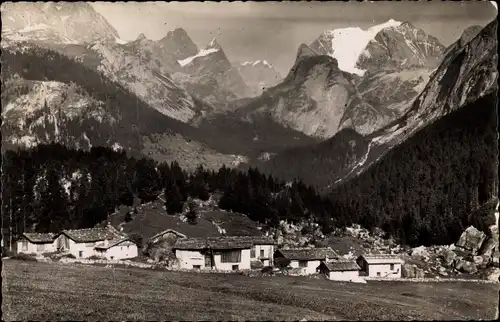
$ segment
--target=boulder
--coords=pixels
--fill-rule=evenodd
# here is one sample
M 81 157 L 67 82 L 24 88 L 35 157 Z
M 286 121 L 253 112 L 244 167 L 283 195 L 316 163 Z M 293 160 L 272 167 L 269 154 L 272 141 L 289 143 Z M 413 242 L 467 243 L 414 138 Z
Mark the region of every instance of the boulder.
M 464 260 L 460 260 L 456 265 L 456 269 L 465 273 L 472 274 L 478 273 L 477 272 L 477 267 L 475 263 L 469 262 Z
M 417 247 L 416 247 L 411 250 L 411 256 L 416 256 L 425 257 L 423 258 L 429 257 L 429 253 L 426 248 L 427 247 L 421 246 Z
M 404 264 L 402 267 L 402 277 L 407 278 L 424 278 L 425 275 L 424 270 L 418 267 L 414 264 Z
M 484 260 L 482 256 L 474 256 L 473 259 L 474 264 L 478 265 L 482 264 Z
M 500 282 L 500 269 L 496 267 L 492 267 L 487 269 L 486 269 L 483 274 L 483 278 L 487 279 L 487 280 Z
M 415 278 L 415 265 L 411 264 L 404 264 L 402 267 L 402 277 L 405 278 Z
M 479 251 L 479 254 L 482 255 L 487 255 L 491 256 L 498 245 L 498 242 L 493 239 L 495 238 L 489 237 L 483 242 L 483 243 Z
M 485 240 L 486 236 L 485 234 L 474 227 L 470 225 L 462 234 L 459 239 L 459 240 L 456 244 L 456 246 L 464 249 L 470 252 L 475 255 L 481 247 L 484 240 Z

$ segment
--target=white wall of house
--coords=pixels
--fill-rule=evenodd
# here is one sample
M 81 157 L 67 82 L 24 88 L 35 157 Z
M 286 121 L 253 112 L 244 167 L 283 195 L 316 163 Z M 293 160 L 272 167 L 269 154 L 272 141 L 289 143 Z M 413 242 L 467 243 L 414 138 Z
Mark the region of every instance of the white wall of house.
M 33 254 L 39 254 L 52 252 L 56 251 L 55 242 L 51 243 L 32 243 L 27 239 L 23 236 L 21 239 L 17 241 L 17 247 L 18 253 Z
M 86 258 L 97 255 L 94 248 L 98 242 L 78 243 L 69 238 L 66 235 L 62 234 L 56 239 L 56 247 L 64 246 L 65 251 L 70 253 L 77 258 Z
M 353 281 L 359 279 L 359 272 L 357 271 L 332 271 L 330 272 L 329 272 L 327 277 L 331 280 L 342 281 Z
M 316 260 L 304 261 L 292 260 L 291 260 L 289 266 L 293 268 L 302 268 L 304 272 L 304 274 L 310 275 L 311 274 L 315 274 L 317 269 L 322 261 Z M 301 266 L 301 262 L 303 263 Z
M 264 266 L 268 266 L 272 265 L 273 261 L 272 262 L 274 251 L 274 245 L 254 245 L 250 253 L 252 262 L 253 261 L 260 261 L 262 262 Z
M 175 250 L 176 257 L 178 258 L 179 262 L 179 268 L 184 269 L 190 269 L 197 268 L 198 265 L 200 269 L 206 268 L 205 267 L 205 257 L 200 251 L 192 250 Z
M 200 251 L 194 250 L 176 250 L 175 252 L 176 256 L 179 260 L 179 267 L 183 269 L 209 269 L 212 267 L 205 267 L 205 257 Z M 241 253 L 241 260 L 238 262 L 222 262 L 222 257 L 223 256 L 214 251 L 214 268 L 216 269 L 229 271 L 233 270 L 233 266 L 237 266 L 237 270 L 243 270 L 250 269 L 250 249 L 243 249 L 238 251 L 242 252 Z
M 97 256 L 104 257 L 109 260 L 117 260 L 122 259 L 133 258 L 138 256 L 138 249 L 135 243 L 128 241 L 126 241 L 111 247 L 107 249 L 96 249 L 95 252 Z
M 386 263 L 382 264 L 368 264 L 368 276 L 371 277 L 376 277 L 397 278 L 401 278 L 401 264 L 399 263 L 391 264 Z

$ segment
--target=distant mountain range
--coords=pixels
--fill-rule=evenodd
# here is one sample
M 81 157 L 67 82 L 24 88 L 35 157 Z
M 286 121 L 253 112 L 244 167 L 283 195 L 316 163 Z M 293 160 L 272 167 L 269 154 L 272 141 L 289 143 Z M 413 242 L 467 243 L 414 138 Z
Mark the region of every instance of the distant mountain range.
M 435 38 L 409 23 L 391 20 L 364 30 L 360 28 L 343 28 L 325 31 L 315 41 L 299 46 L 294 65 L 285 77 L 276 71 L 269 60 L 231 62 L 216 38 L 200 50 L 182 27 L 170 31 L 161 40 L 151 40 L 141 34 L 133 41 L 122 41 L 113 27 L 88 4 L 73 5 L 50 3 L 37 4 L 15 3 L 3 7 L 2 47 L 4 51 L 2 104 L 4 142 L 11 146 L 30 146 L 55 140 L 72 146 L 86 148 L 97 145 L 105 145 L 150 155 L 160 160 L 182 158 L 186 164 L 211 160 L 215 168 L 223 161 L 242 166 L 255 165 L 287 178 L 297 176 L 323 188 L 332 186 L 357 175 L 390 150 L 432 122 L 477 99 L 491 88 L 495 73 L 492 61 L 490 30 L 476 26 L 469 27 L 457 42 L 446 48 Z

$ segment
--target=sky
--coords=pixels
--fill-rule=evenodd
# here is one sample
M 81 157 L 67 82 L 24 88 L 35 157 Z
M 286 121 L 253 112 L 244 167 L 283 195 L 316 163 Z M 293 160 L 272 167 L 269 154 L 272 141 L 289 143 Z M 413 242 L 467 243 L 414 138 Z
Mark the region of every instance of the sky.
M 161 39 L 171 30 L 180 27 L 186 30 L 191 39 L 202 49 L 215 37 L 231 61 L 242 61 L 266 60 L 285 76 L 293 65 L 300 43 L 311 44 L 323 31 L 346 27 L 359 27 L 364 29 L 393 19 L 403 22 L 407 21 L 440 40 L 443 45 L 448 46 L 459 38 L 465 28 L 474 25 L 484 26 L 495 18 L 498 10 L 488 1 L 479 2 L 475 1 L 462 2 L 438 1 L 364 2 L 253 2 L 95 2 L 91 5 L 112 24 L 123 40 L 135 40 L 140 33 L 153 40 Z

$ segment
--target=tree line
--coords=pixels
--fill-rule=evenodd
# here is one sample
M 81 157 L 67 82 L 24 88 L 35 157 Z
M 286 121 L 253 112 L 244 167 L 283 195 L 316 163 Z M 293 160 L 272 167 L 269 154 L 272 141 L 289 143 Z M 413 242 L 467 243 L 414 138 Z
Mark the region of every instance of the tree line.
M 56 232 L 62 229 L 88 228 L 102 222 L 122 204 L 133 205 L 134 196 L 145 202 L 157 199 L 159 194 L 164 193 L 166 213 L 172 215 L 182 212 L 186 202 L 193 198 L 207 200 L 214 194 L 220 194 L 219 208 L 245 214 L 251 219 L 270 227 L 276 227 L 282 219 L 293 223 L 309 219 L 318 223 L 326 234 L 335 228 L 357 223 L 369 229 L 379 226 L 402 243 L 412 245 L 447 244 L 455 242 L 467 225 L 484 226 L 484 220 L 491 220 L 491 216 L 478 216 L 471 215 L 483 204 L 495 197 L 498 191 L 496 117 L 494 99 L 491 95 L 445 117 L 421 131 L 401 145 L 392 150 L 373 166 L 357 177 L 339 186 L 328 196 L 321 195 L 312 187 L 299 180 L 285 182 L 251 167 L 245 171 L 223 167 L 216 171 L 204 169 L 201 165 L 191 174 L 181 168 L 177 162 L 160 163 L 148 158 L 138 158 L 104 147 L 93 147 L 88 151 L 71 149 L 59 144 L 41 145 L 27 150 L 7 151 L 2 155 L 2 213 L 3 227 L 12 227 L 13 235 L 28 231 Z

